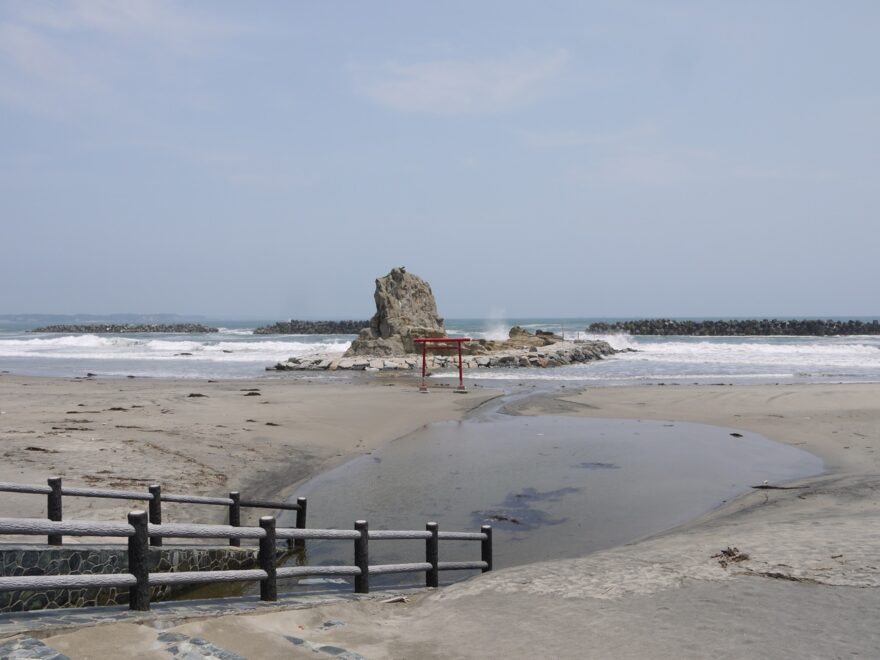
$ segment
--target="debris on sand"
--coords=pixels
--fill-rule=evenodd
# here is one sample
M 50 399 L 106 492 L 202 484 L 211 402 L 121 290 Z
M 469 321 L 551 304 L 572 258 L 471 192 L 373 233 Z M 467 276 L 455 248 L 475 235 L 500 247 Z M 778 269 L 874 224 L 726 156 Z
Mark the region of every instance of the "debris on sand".
M 408 599 L 406 596 L 400 595 L 399 596 L 395 596 L 379 601 L 383 604 L 402 603 L 407 603 Z
M 730 564 L 748 560 L 751 557 L 746 553 L 742 552 L 737 548 L 729 545 L 727 548 L 711 557 L 717 559 L 720 565 L 725 568 Z

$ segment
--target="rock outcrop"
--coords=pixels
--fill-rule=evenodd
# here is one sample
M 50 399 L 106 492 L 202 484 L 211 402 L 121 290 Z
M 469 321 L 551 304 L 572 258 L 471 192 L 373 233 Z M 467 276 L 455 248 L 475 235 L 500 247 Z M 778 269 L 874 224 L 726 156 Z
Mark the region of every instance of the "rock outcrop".
M 467 370 L 501 368 L 546 368 L 594 361 L 619 352 L 605 341 L 562 341 L 544 348 L 530 347 L 509 348 L 486 354 L 471 354 L 463 356 L 463 368 Z M 342 356 L 338 353 L 293 357 L 272 367 L 266 367 L 267 371 L 314 371 L 357 370 L 373 372 L 384 371 L 409 371 L 418 372 L 421 368 L 421 355 L 411 355 L 391 357 L 369 356 Z M 432 372 L 457 369 L 457 355 L 428 354 L 427 367 Z
M 420 278 L 405 271 L 403 267 L 393 268 L 389 274 L 376 280 L 376 289 L 374 295 L 377 310 L 368 327 L 363 329 L 344 356 L 349 357 L 365 355 L 374 356 L 400 356 L 417 352 L 413 339 L 425 337 L 446 337 L 442 318 L 438 315 L 436 303 L 429 284 Z
M 327 353 L 293 357 L 266 369 L 281 371 L 305 370 L 406 371 L 420 371 L 422 364 L 421 348 L 413 341 L 419 338 L 446 338 L 443 319 L 438 315 L 436 303 L 429 284 L 401 267 L 392 269 L 388 275 L 377 279 L 375 293 L 376 313 L 345 354 Z M 533 333 L 518 325 L 510 330 L 508 339 L 502 341 L 481 339 L 465 343 L 462 347 L 462 368 L 469 369 L 514 368 L 543 368 L 589 362 L 620 352 L 604 341 L 568 341 L 552 332 L 539 330 Z M 433 350 L 429 349 L 425 358 L 429 370 L 457 369 L 458 357 L 442 347 Z
M 477 339 L 463 345 L 462 350 L 465 355 L 486 355 L 506 351 L 515 351 L 524 349 L 541 348 L 553 345 L 564 341 L 563 337 L 550 331 L 536 330 L 534 334 L 520 326 L 513 326 L 509 332 L 509 338 L 505 340 L 497 340 Z
M 587 332 L 601 334 L 622 332 L 633 335 L 657 335 L 664 336 L 675 335 L 698 336 L 831 336 L 880 335 L 880 321 L 815 319 L 789 320 L 766 319 L 760 320 L 721 320 L 699 321 L 663 319 L 644 319 L 614 323 L 594 323 L 587 328 Z
M 341 321 L 316 321 L 290 320 L 275 323 L 271 325 L 257 328 L 253 331 L 255 335 L 286 334 L 356 334 L 370 322 L 366 321 L 345 320 Z

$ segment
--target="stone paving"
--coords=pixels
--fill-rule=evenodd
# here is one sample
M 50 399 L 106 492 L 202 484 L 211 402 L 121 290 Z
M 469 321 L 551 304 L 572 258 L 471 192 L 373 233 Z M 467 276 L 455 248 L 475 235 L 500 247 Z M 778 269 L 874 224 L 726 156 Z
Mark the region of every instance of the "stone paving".
M 169 657 L 181 660 L 247 660 L 246 657 L 222 648 L 200 637 L 193 637 L 177 632 L 162 632 L 155 637 Z M 68 656 L 61 653 L 39 640 L 25 636 L 16 638 L 0 643 L 0 660 L 70 660 Z M 331 656 L 340 660 L 366 660 L 363 656 L 337 646 L 313 643 L 301 638 L 285 635 L 284 638 L 290 642 L 292 646 L 308 649 L 317 654 Z
M 152 603 L 149 612 L 134 612 L 123 606 L 109 606 L 74 609 L 64 609 L 0 614 L 0 660 L 14 660 L 36 658 L 47 660 L 66 660 L 67 656 L 34 637 L 47 638 L 88 627 L 117 622 L 141 624 L 156 631 L 157 641 L 170 658 L 185 660 L 243 660 L 243 656 L 216 645 L 205 639 L 166 630 L 192 619 L 201 619 L 235 614 L 256 613 L 308 608 L 340 601 L 386 599 L 391 593 L 382 591 L 366 596 L 334 592 L 320 592 L 309 594 L 281 594 L 277 602 L 262 602 L 256 596 L 234 597 L 201 600 Z M 313 652 L 317 660 L 321 657 L 331 657 L 341 660 L 366 660 L 362 655 L 334 645 L 315 643 L 299 637 L 283 635 L 293 647 Z M 345 624 L 341 621 L 325 621 L 321 629 L 330 629 Z M 421 589 L 396 590 L 393 595 L 419 593 Z
M 162 632 L 155 637 L 169 657 L 178 660 L 247 660 L 246 657 L 222 648 L 200 637 L 193 637 L 177 632 Z M 12 639 L 0 644 L 0 660 L 71 660 L 66 656 L 39 640 L 26 636 Z M 366 660 L 363 656 L 337 646 L 313 643 L 301 638 L 285 635 L 284 638 L 290 642 L 292 646 L 308 649 L 317 654 L 331 656 L 340 660 Z
M 22 633 L 30 633 L 51 631 L 55 633 L 61 630 L 118 621 L 133 623 L 159 622 L 165 627 L 192 617 L 220 616 L 234 613 L 261 612 L 277 609 L 303 608 L 340 600 L 358 598 L 351 594 L 338 594 L 319 593 L 306 595 L 280 595 L 277 602 L 263 602 L 256 596 L 233 597 L 213 599 L 151 603 L 151 610 L 147 612 L 130 611 L 127 606 L 111 606 L 71 609 L 43 610 L 27 612 L 0 614 L 0 639 Z
M 158 635 L 157 639 L 165 644 L 164 649 L 170 655 L 175 658 L 180 658 L 184 660 L 246 660 L 244 657 L 221 648 L 201 638 L 187 636 L 181 633 L 167 632 Z
M 316 644 L 300 638 L 286 635 L 284 637 L 294 645 L 311 650 L 316 653 L 321 653 L 330 655 L 341 660 L 366 660 L 363 656 L 357 653 L 346 650 L 336 646 L 321 644 Z
M 21 660 L 30 659 L 53 660 L 69 660 L 68 656 L 62 654 L 36 639 L 29 637 L 21 637 L 0 643 L 0 659 L 7 660 Z

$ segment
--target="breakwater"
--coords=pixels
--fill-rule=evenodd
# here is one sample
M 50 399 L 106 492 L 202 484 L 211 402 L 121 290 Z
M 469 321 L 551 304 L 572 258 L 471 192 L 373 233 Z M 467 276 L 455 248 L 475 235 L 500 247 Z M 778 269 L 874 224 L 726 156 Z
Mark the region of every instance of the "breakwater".
M 604 341 L 580 341 L 560 342 L 541 348 L 536 347 L 502 350 L 485 354 L 462 356 L 463 369 L 494 368 L 546 368 L 593 361 L 620 352 Z M 415 354 L 391 357 L 377 356 L 356 356 L 344 357 L 340 352 L 294 357 L 266 369 L 279 371 L 302 370 L 360 370 L 374 372 L 379 371 L 420 370 L 422 365 L 422 356 Z M 456 355 L 431 353 L 426 356 L 426 367 L 430 371 L 458 368 L 458 359 Z
M 270 325 L 257 328 L 253 331 L 255 335 L 286 334 L 357 334 L 364 328 L 369 326 L 370 322 L 365 320 L 320 321 L 291 320 L 274 323 Z
M 840 320 L 823 319 L 803 320 L 754 319 L 750 320 L 714 320 L 700 321 L 661 319 L 643 319 L 613 323 L 593 323 L 586 328 L 587 332 L 599 334 L 616 333 L 624 333 L 632 335 L 655 335 L 664 336 L 673 335 L 696 336 L 831 336 L 880 335 L 880 321 Z
M 218 328 L 192 323 L 177 323 L 173 324 L 62 324 L 50 325 L 30 330 L 33 333 L 61 333 L 94 334 L 152 333 L 193 334 L 218 333 Z

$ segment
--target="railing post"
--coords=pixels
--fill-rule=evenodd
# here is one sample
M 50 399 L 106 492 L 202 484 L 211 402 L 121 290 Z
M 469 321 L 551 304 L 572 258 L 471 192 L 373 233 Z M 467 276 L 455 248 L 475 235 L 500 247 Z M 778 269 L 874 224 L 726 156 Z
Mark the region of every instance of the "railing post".
M 481 525 L 481 532 L 487 537 L 481 541 L 481 560 L 487 564 L 487 567 L 482 569 L 483 573 L 491 571 L 493 566 L 492 557 L 493 553 L 492 548 L 492 527 L 489 525 Z
M 355 521 L 355 530 L 360 532 L 360 536 L 355 539 L 354 550 L 354 563 L 360 570 L 360 575 L 355 576 L 355 593 L 365 594 L 369 593 L 369 568 L 368 535 L 368 525 L 367 521 L 361 520 Z
M 240 527 L 240 494 L 237 490 L 229 493 L 229 497 L 232 501 L 229 507 L 229 525 L 235 527 Z M 236 538 L 229 538 L 229 545 L 233 547 L 240 547 L 240 539 Z
M 297 502 L 299 509 L 297 509 L 295 527 L 298 529 L 305 529 L 307 524 L 307 498 L 303 497 L 298 497 Z M 305 549 L 305 539 L 296 539 L 294 543 L 293 539 L 288 539 L 288 547 L 292 546 L 298 549 Z
M 155 525 L 162 525 L 161 498 L 161 487 L 157 484 L 149 485 L 148 489 L 153 498 L 149 502 L 149 523 Z M 162 546 L 162 537 L 150 537 L 149 541 L 151 546 L 158 547 Z
M 149 567 L 148 520 L 147 513 L 143 511 L 133 511 L 128 514 L 128 522 L 134 529 L 134 535 L 128 538 L 128 571 L 136 578 L 137 582 L 129 588 L 129 609 L 137 611 L 148 611 L 150 607 L 149 580 Z
M 276 532 L 275 534 L 276 522 L 275 517 L 265 516 L 260 518 L 259 525 L 266 533 L 264 537 L 259 540 L 259 549 L 258 560 L 260 569 L 267 573 L 267 578 L 260 581 L 260 597 L 262 601 L 277 601 L 276 569 L 275 564 Z
M 62 479 L 59 477 L 53 477 L 46 480 L 52 491 L 48 494 L 47 507 L 47 516 L 50 521 L 62 521 Z M 49 545 L 58 546 L 62 545 L 62 535 L 49 535 L 47 541 Z
M 431 537 L 426 540 L 426 563 L 430 563 L 432 567 L 426 574 L 426 587 L 439 587 L 439 571 L 438 567 L 439 559 L 439 528 L 437 522 L 428 522 L 426 525 L 426 530 L 431 533 Z

